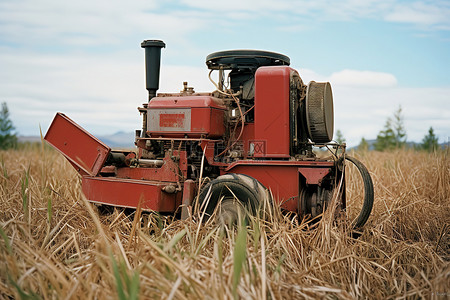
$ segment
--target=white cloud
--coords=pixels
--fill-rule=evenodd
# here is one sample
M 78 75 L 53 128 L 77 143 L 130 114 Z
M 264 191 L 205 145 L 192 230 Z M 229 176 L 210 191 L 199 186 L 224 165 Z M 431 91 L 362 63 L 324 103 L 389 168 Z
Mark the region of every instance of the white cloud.
M 266 0 L 250 0 L 246 1 L 234 0 L 228 0 L 225 6 L 223 2 L 204 0 L 182 0 L 183 5 L 196 9 L 200 9 L 204 11 L 219 12 L 224 16 L 232 16 L 238 19 L 253 19 L 258 16 L 276 18 L 286 18 L 286 14 L 290 15 L 291 24 L 287 26 L 281 26 L 280 28 L 286 30 L 303 29 L 307 26 L 311 26 L 311 22 L 317 23 L 335 21 L 349 21 L 358 20 L 364 18 L 383 20 L 393 22 L 404 23 L 427 26 L 426 29 L 431 29 L 450 30 L 450 6 L 448 1 L 416 1 L 412 2 L 397 0 L 368 0 L 364 1 L 356 0 L 331 1 L 327 0 L 318 0 L 314 1 L 302 0 L 295 1 L 287 0 L 280 0 L 276 1 Z M 300 18 L 292 18 L 296 16 Z
M 292 67 L 298 71 L 300 76 L 305 84 L 308 84 L 308 82 L 313 81 L 321 82 L 322 81 L 327 81 L 327 77 L 323 75 L 319 74 L 313 70 L 303 68 L 299 68 L 294 65 L 290 67 Z
M 450 6 L 448 2 L 437 1 L 433 2 L 421 2 L 417 2 L 397 4 L 393 5 L 391 12 L 390 12 L 385 15 L 385 19 L 388 21 L 414 24 L 421 25 L 446 25 L 446 26 L 450 25 Z
M 138 44 L 147 37 L 163 38 L 170 47 L 164 50 L 161 77 L 160 92 L 177 92 L 182 89 L 182 82 L 186 81 L 198 91 L 209 91 L 213 89 L 207 78 L 208 71 L 203 60 L 210 48 L 217 51 L 204 35 L 202 44 L 192 38 L 194 33 L 223 26 L 231 35 L 247 20 L 277 20 L 279 27 L 296 32 L 315 27 L 316 22 L 350 21 L 364 19 L 385 20 L 398 23 L 416 24 L 428 29 L 450 29 L 450 15 L 448 2 L 440 1 L 427 2 L 423 1 L 373 0 L 316 1 L 260 0 L 219 2 L 206 0 L 175 1 L 163 2 L 152 0 L 125 2 L 116 0 L 59 2 L 52 0 L 2 0 L 0 7 L 0 101 L 7 101 L 16 126 L 21 134 L 38 134 L 38 123 L 45 131 L 56 111 L 62 111 L 94 133 L 101 134 L 122 130 L 129 131 L 140 127 L 140 119 L 136 107 L 146 101 L 147 93 L 145 89 L 144 55 Z M 337 70 L 329 76 L 307 69 L 300 69 L 300 74 L 306 83 L 311 80 L 332 82 L 335 98 L 336 128 L 342 130 L 348 142 L 357 143 L 361 137 L 373 138 L 400 103 L 403 107 L 409 139 L 420 140 L 431 125 L 441 137 L 450 135 L 449 114 L 450 88 L 400 88 L 393 74 L 363 70 Z M 175 54 L 184 58 L 201 57 L 202 66 L 191 60 L 185 62 L 195 67 L 165 64 L 166 59 Z M 243 41 L 230 39 L 230 44 Z
M 155 0 L 126 2 L 117 0 L 109 1 L 82 1 L 61 2 L 49 0 L 26 0 L 18 2 L 13 0 L 0 1 L 0 19 L 4 25 L 0 25 L 0 40 L 34 47 L 38 45 L 43 46 L 50 42 L 54 48 L 56 39 L 63 46 L 71 45 L 84 46 L 101 46 L 120 45 L 124 39 L 128 39 L 133 36 L 164 36 L 170 39 L 184 39 L 184 34 L 203 27 L 209 19 L 199 16 L 195 13 L 178 10 L 170 10 L 166 13 L 160 12 L 160 4 Z
M 298 69 L 301 77 L 306 84 L 310 81 L 330 81 L 332 88 L 334 101 L 335 123 L 335 130 L 341 130 L 349 146 L 354 146 L 358 145 L 362 137 L 369 139 L 374 139 L 383 127 L 388 117 L 392 117 L 396 109 L 401 105 L 403 113 L 408 140 L 420 142 L 427 133 L 430 126 L 432 126 L 441 143 L 449 140 L 450 136 L 450 87 L 406 87 L 398 86 L 395 76 L 389 73 L 355 70 L 343 70 L 335 72 L 330 76 L 324 75 L 308 69 Z
M 391 74 L 382 72 L 367 71 L 351 70 L 346 69 L 332 74 L 328 80 L 334 84 L 343 86 L 362 87 L 393 87 L 397 85 L 397 80 L 395 76 Z
M 298 70 L 301 77 L 306 85 L 311 80 L 320 82 L 327 81 L 331 82 L 332 86 L 347 87 L 358 88 L 356 87 L 365 88 L 371 88 L 375 87 L 385 88 L 398 86 L 396 77 L 392 74 L 384 72 L 379 72 L 364 70 L 354 70 L 346 69 L 332 73 L 330 76 L 323 75 L 309 69 L 297 68 L 294 65 L 293 68 Z
M 415 88 L 397 87 L 390 88 L 374 87 L 357 88 L 346 86 L 342 86 L 335 84 L 333 88 L 335 115 L 335 128 L 342 131 L 349 145 L 353 146 L 358 144 L 362 137 L 369 139 L 374 139 L 381 129 L 382 130 L 387 118 L 392 116 L 396 109 L 401 105 L 403 113 L 405 126 L 408 140 L 420 142 L 431 125 L 442 143 L 450 136 L 450 107 L 447 105 L 450 100 L 450 87 L 434 88 L 413 87 Z
M 189 34 L 198 30 L 218 26 L 226 28 L 239 27 L 242 21 L 255 20 L 277 20 L 280 30 L 297 32 L 315 28 L 317 24 L 336 21 L 351 21 L 366 18 L 421 25 L 421 28 L 432 29 L 450 30 L 450 5 L 444 1 L 424 2 L 426 1 L 406 2 L 395 0 L 375 0 L 361 1 L 353 0 L 335 1 L 319 0 L 315 1 L 265 0 L 251 0 L 247 1 L 231 0 L 226 3 L 206 0 L 184 0 L 165 2 L 154 0 L 140 0 L 129 2 L 114 0 L 89 1 L 85 0 L 66 2 L 47 0 L 2 0 L 0 4 L 0 41 L 28 47 L 60 47 L 67 46 L 90 47 L 124 46 L 124 41 L 150 36 L 161 37 L 170 42 L 175 41 L 179 44 L 190 43 Z
M 0 56 L 0 102 L 6 101 L 10 110 L 12 119 L 20 134 L 31 135 L 38 135 L 39 124 L 46 130 L 56 112 L 63 112 L 89 130 L 97 133 L 106 134 L 121 130 L 131 130 L 138 129 L 141 124 L 139 113 L 136 108 L 147 101 L 147 92 L 145 88 L 145 79 L 144 56 L 142 49 L 138 49 L 139 55 L 127 53 L 108 55 L 76 55 L 72 54 L 64 55 L 40 55 L 28 53 L 10 53 Z M 206 67 L 192 67 L 163 65 L 161 72 L 160 92 L 179 92 L 183 87 L 183 81 L 188 81 L 190 86 L 194 87 L 197 92 L 210 91 L 214 88 L 207 78 L 208 72 Z
M 95 135 L 110 134 L 119 131 L 130 131 L 141 128 L 141 119 L 136 108 L 146 101 L 147 95 L 145 88 L 144 55 L 139 51 L 139 55 L 127 53 L 108 55 L 56 55 L 30 55 L 9 53 L 0 57 L 0 65 L 4 66 L 0 72 L 0 100 L 7 102 L 11 112 L 11 117 L 19 132 L 26 135 L 39 135 L 39 123 L 45 133 L 56 111 L 63 112 Z M 306 83 L 311 80 L 322 81 L 331 81 L 333 87 L 335 115 L 335 128 L 341 130 L 350 146 L 357 145 L 362 137 L 373 139 L 382 128 L 387 118 L 401 105 L 403 110 L 409 140 L 421 141 L 431 125 L 442 142 L 450 135 L 450 109 L 447 104 L 450 100 L 450 87 L 436 88 L 410 88 L 394 86 L 392 77 L 385 73 L 351 70 L 338 71 L 329 76 L 321 75 L 313 70 L 299 69 L 300 74 Z M 179 92 L 182 88 L 182 82 L 186 81 L 199 92 L 210 91 L 214 89 L 207 77 L 208 73 L 206 66 L 196 67 L 169 65 L 162 63 L 160 92 Z M 355 85 L 355 79 L 358 75 L 364 79 Z
M 260 14 L 270 11 L 285 11 L 289 10 L 293 8 L 293 3 L 289 1 L 256 0 L 249 0 L 245 1 L 237 0 L 228 0 L 226 3 L 217 1 L 203 0 L 181 0 L 180 2 L 187 6 L 196 8 L 204 10 L 215 11 L 226 13 L 239 11 L 244 12 L 256 12 Z M 305 5 L 305 9 L 308 5 Z
M 161 76 L 160 87 L 159 92 L 167 92 L 169 93 L 178 92 L 183 89 L 183 82 L 188 82 L 188 87 L 194 87 L 195 92 L 210 92 L 214 89 L 214 85 L 209 81 L 208 76 L 209 71 L 206 66 L 204 67 L 196 67 L 178 66 L 170 65 L 168 66 L 164 66 L 161 71 Z
M 21 134 L 36 134 L 40 123 L 45 131 L 55 112 L 60 111 L 65 113 L 84 124 L 100 124 L 101 130 L 115 130 L 127 123 L 134 123 L 133 116 L 138 117 L 136 107 L 145 101 L 145 90 L 142 64 L 127 60 L 125 56 L 121 57 L 101 56 L 92 55 L 88 56 L 64 55 L 39 55 L 31 53 L 10 53 L 0 56 L 0 64 L 3 68 L 0 72 L 0 99 L 8 103 L 14 123 Z

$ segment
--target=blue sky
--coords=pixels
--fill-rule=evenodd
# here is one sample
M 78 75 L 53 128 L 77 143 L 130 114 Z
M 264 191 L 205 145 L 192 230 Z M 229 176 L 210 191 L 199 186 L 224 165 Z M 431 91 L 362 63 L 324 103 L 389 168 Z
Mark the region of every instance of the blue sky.
M 335 1 L 245 0 L 213 1 L 209 0 L 129 1 L 110 1 L 0 0 L 0 101 L 6 101 L 19 135 L 39 135 L 39 126 L 46 131 L 56 111 L 62 111 L 95 135 L 111 134 L 117 131 L 132 131 L 140 128 L 140 117 L 136 108 L 146 101 L 144 70 L 144 54 L 139 43 L 145 39 L 163 39 L 168 47 L 162 51 L 161 92 L 175 92 L 181 90 L 183 81 L 187 81 L 198 91 L 212 91 L 213 87 L 208 80 L 205 59 L 210 52 L 229 49 L 260 49 L 283 53 L 291 58 L 291 66 L 298 70 L 304 81 L 330 81 L 333 88 L 335 107 L 335 128 L 341 130 L 350 146 L 358 144 L 362 137 L 372 140 L 383 127 L 387 119 L 401 104 L 408 138 L 419 143 L 432 125 L 441 142 L 448 142 L 450 137 L 450 77 L 448 73 L 450 65 L 450 1 L 352 0 Z

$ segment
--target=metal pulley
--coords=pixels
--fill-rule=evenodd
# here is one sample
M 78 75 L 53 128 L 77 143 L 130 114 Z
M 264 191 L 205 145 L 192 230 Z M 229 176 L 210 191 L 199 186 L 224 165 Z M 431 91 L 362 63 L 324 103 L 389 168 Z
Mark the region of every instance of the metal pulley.
M 306 123 L 309 137 L 313 143 L 326 143 L 331 141 L 333 137 L 334 125 L 333 98 L 330 82 L 318 82 L 312 81 L 307 85 L 306 98 Z

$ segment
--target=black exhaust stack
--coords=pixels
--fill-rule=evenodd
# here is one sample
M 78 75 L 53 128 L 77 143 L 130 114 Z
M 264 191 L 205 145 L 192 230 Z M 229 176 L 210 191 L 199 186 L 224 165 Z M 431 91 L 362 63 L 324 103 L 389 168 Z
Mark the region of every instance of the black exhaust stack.
M 141 47 L 145 49 L 146 80 L 146 89 L 148 90 L 149 96 L 148 101 L 149 101 L 156 96 L 156 92 L 159 88 L 160 64 L 161 52 L 161 48 L 165 48 L 165 43 L 160 40 L 145 40 L 141 43 Z M 139 129 L 136 133 L 136 137 L 140 135 L 143 139 L 147 137 L 147 111 L 148 103 L 143 104 L 144 109 L 139 111 L 143 114 L 142 133 Z
M 161 48 L 165 48 L 165 43 L 160 40 L 145 40 L 141 43 L 141 47 L 145 49 L 146 78 L 146 88 L 149 94 L 149 101 L 156 96 L 156 92 L 159 88 L 160 64 L 161 52 Z

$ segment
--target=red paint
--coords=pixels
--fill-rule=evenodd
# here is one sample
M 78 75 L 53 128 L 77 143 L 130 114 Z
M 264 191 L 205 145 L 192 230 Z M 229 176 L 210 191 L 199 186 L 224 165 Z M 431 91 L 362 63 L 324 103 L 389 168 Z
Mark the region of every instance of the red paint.
M 183 127 L 185 118 L 185 115 L 183 114 L 161 114 L 159 123 L 160 127 Z
M 289 115 L 290 75 L 294 70 L 286 66 L 272 66 L 270 67 L 261 67 L 256 71 L 255 78 L 255 121 L 254 138 L 258 148 L 263 152 L 255 152 L 254 157 L 290 158 L 290 138 Z
M 186 116 L 181 117 L 181 114 L 176 114 L 177 110 L 184 109 L 190 111 L 190 123 L 186 129 L 180 131 L 168 130 L 152 130 L 150 127 L 147 133 L 151 136 L 168 138 L 166 137 L 177 138 L 183 137 L 196 138 L 217 138 L 223 136 L 225 132 L 225 127 L 224 120 L 226 108 L 223 104 L 223 100 L 209 96 L 188 96 L 176 97 L 173 96 L 169 97 L 156 97 L 151 100 L 148 106 L 148 111 L 164 109 L 165 113 L 160 115 L 159 123 L 161 127 L 172 127 L 181 128 L 183 127 Z M 173 113 L 170 112 L 173 109 Z
M 307 175 L 310 181 L 316 180 L 312 176 L 319 174 L 325 174 L 320 179 L 330 172 L 330 169 L 334 166 L 333 162 L 323 161 L 298 161 L 264 160 L 240 160 L 229 165 L 221 174 L 232 173 L 245 174 L 251 176 L 259 181 L 272 192 L 275 201 L 279 203 L 283 209 L 291 211 L 297 211 L 298 205 L 298 198 L 300 191 L 303 187 L 300 178 L 299 170 L 305 168 L 310 169 Z
M 62 113 L 57 113 L 44 138 L 49 143 L 65 156 L 78 172 L 82 175 L 88 174 L 94 176 L 99 173 L 105 162 L 111 149 L 99 140 L 90 134 L 80 126 Z
M 298 168 L 299 167 L 309 167 L 326 168 L 330 168 L 334 166 L 334 163 L 329 161 L 296 161 L 274 160 L 238 160 L 228 165 L 225 171 L 228 172 L 237 166 L 245 165 L 262 166 L 290 166 Z
M 298 211 L 300 192 L 310 185 L 321 185 L 324 178 L 336 172 L 335 162 L 315 160 L 295 161 L 290 154 L 290 80 L 293 69 L 286 66 L 259 67 L 255 75 L 255 92 L 254 123 L 246 123 L 234 149 L 243 150 L 243 155 L 239 154 L 227 160 L 215 159 L 215 145 L 225 144 L 229 141 L 223 139 L 227 126 L 234 126 L 232 122 L 227 123 L 226 116 L 227 109 L 222 100 L 208 95 L 155 97 L 149 102 L 147 110 L 149 138 L 136 138 L 136 144 L 139 148 L 138 158 L 153 157 L 145 152 L 149 140 L 166 141 L 176 140 L 191 141 L 198 141 L 210 166 L 217 167 L 221 174 L 234 173 L 248 175 L 258 180 L 273 193 L 274 199 L 283 208 L 290 211 Z M 161 212 L 175 212 L 183 202 L 186 207 L 191 205 L 197 191 L 195 181 L 188 179 L 188 159 L 186 151 L 167 151 L 161 167 L 126 167 L 118 165 L 105 165 L 110 149 L 64 115 L 58 113 L 44 138 L 61 152 L 78 171 L 82 176 L 82 189 L 88 200 L 92 202 L 117 206 L 137 208 L 140 202 L 143 209 Z M 129 165 L 135 154 L 128 154 L 126 159 Z M 237 124 L 235 138 L 241 131 L 240 124 Z M 188 210 L 181 210 L 185 217 Z M 342 200 L 345 207 L 345 191 Z
M 99 177 L 83 176 L 82 181 L 82 190 L 87 199 L 92 202 L 116 206 L 136 208 L 141 200 L 141 209 L 162 212 L 174 212 L 181 202 L 181 193 L 168 194 L 161 190 L 168 183 L 153 181 L 126 179 L 111 177 Z
M 195 189 L 196 185 L 194 181 L 190 179 L 189 179 L 184 182 L 183 188 L 182 205 L 183 205 L 181 215 L 181 219 L 184 220 L 189 217 L 189 212 L 191 212 L 192 207 L 191 207 L 196 191 Z
M 148 108 L 158 108 L 162 109 L 173 108 L 202 108 L 207 107 L 221 109 L 227 109 L 224 105 L 222 100 L 211 96 L 171 96 L 167 97 L 154 97 L 149 103 Z
M 307 185 L 308 184 L 313 184 L 320 185 L 322 181 L 323 178 L 330 172 L 330 168 L 316 168 L 306 167 L 302 167 L 297 170 L 305 177 Z
M 297 167 L 286 165 L 270 165 L 262 166 L 255 164 L 249 164 L 245 165 L 238 165 L 225 173 L 235 173 L 248 175 L 258 180 L 266 187 L 270 190 L 275 201 L 280 204 L 282 208 L 292 211 L 296 211 L 299 191 L 299 184 Z

